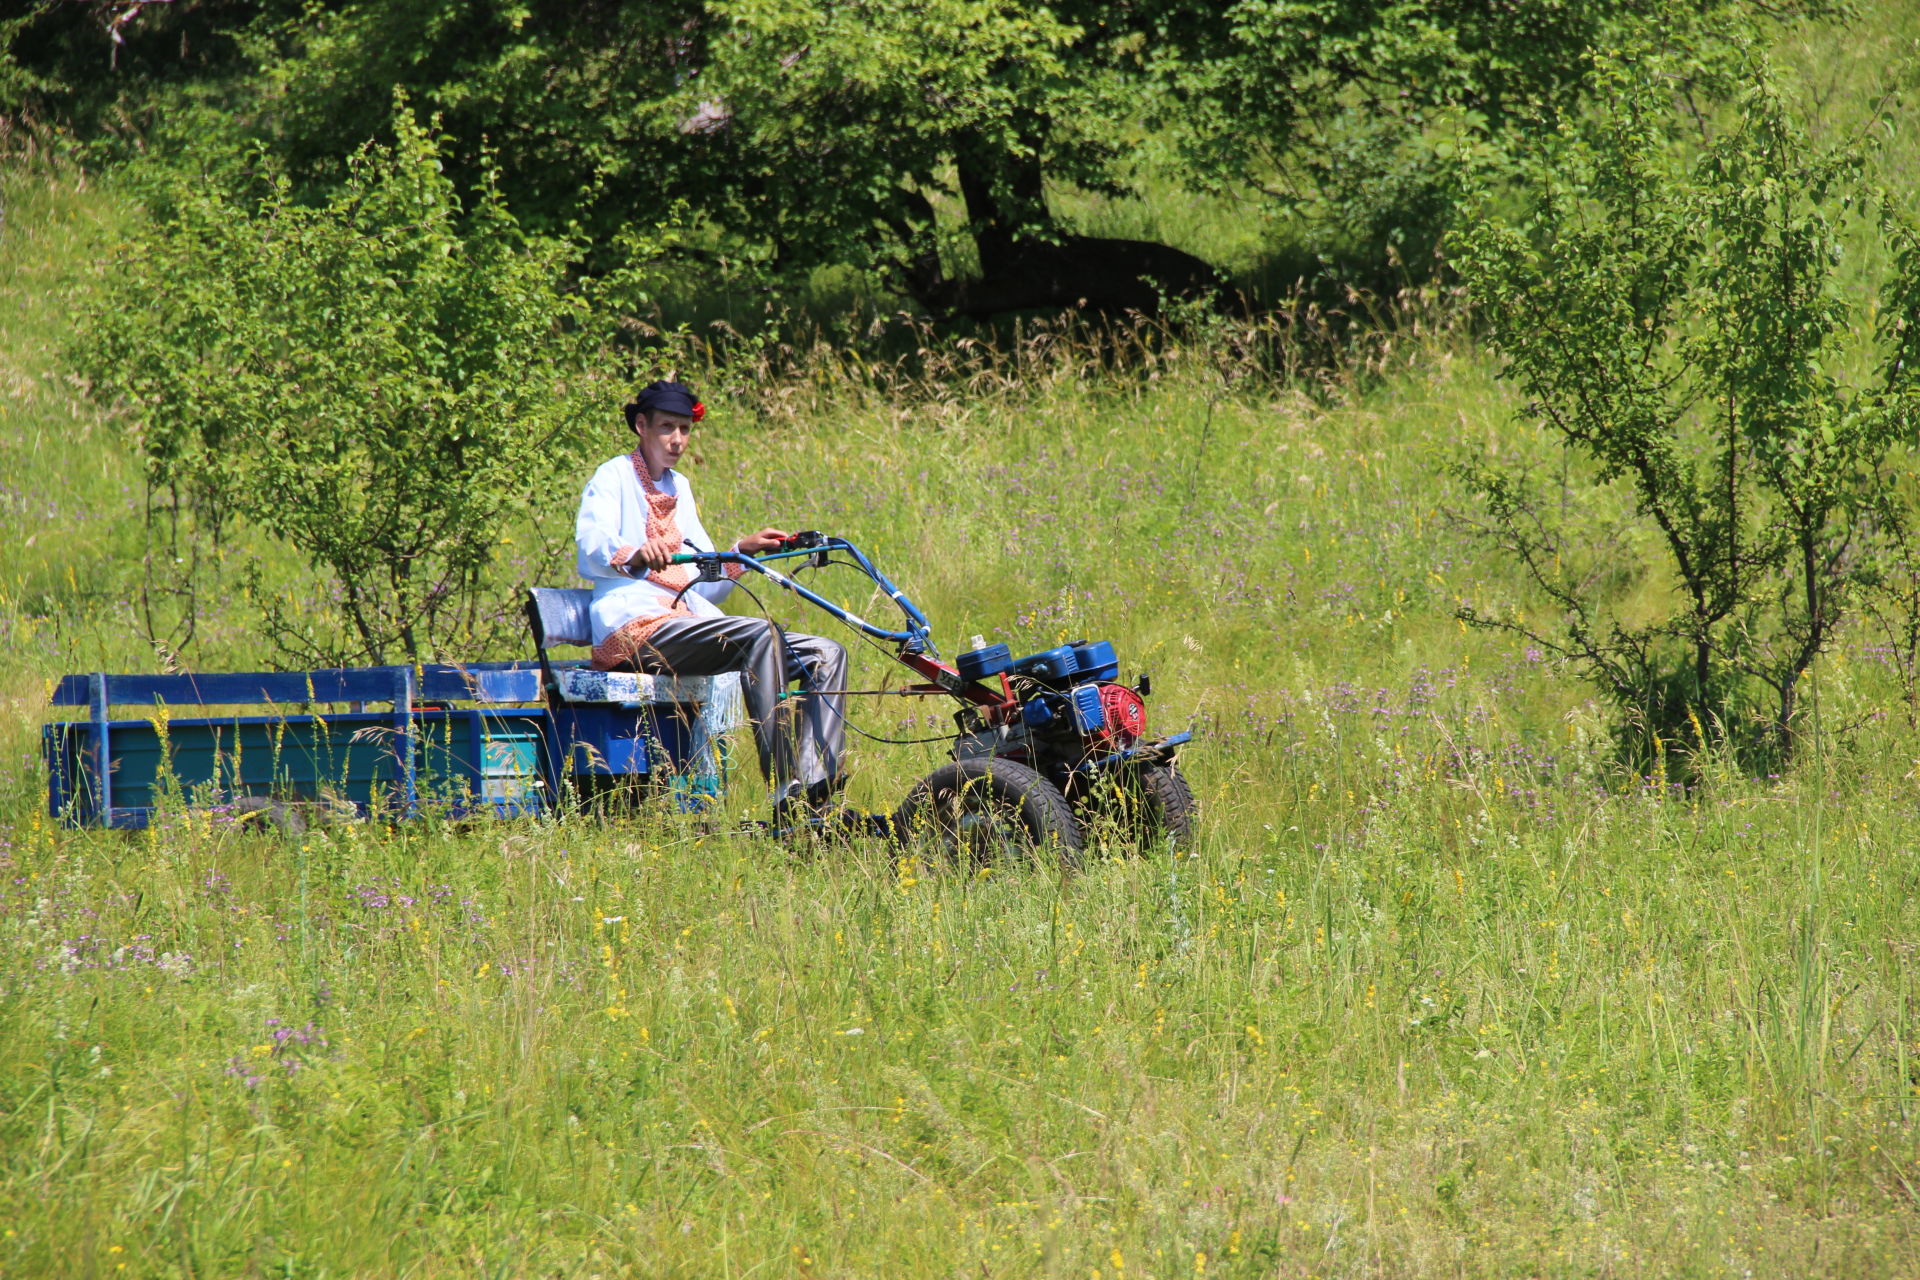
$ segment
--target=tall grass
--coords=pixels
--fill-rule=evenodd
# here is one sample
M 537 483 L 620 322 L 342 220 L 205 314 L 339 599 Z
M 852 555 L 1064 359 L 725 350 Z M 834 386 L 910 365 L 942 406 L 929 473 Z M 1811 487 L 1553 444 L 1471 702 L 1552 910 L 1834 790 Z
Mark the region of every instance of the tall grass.
M 1453 621 L 1455 605 L 1516 590 L 1500 557 L 1458 532 L 1441 463 L 1468 442 L 1525 454 L 1541 446 L 1465 336 L 1429 326 L 1287 378 L 1244 332 L 1194 342 L 1038 328 L 958 351 L 927 340 L 771 348 L 727 364 L 691 468 L 716 532 L 767 520 L 848 534 L 926 606 L 948 648 L 977 632 L 1028 649 L 1079 636 L 1113 638 L 1128 672 L 1152 671 L 1154 727 L 1197 731 L 1184 760 L 1207 813 L 1187 855 L 1100 849 L 1080 874 L 1012 864 L 970 874 L 863 841 L 798 850 L 699 829 L 664 811 L 620 821 L 340 824 L 296 835 L 187 811 L 138 836 L 51 827 L 35 751 L 50 676 L 155 664 L 131 612 L 126 563 L 142 537 L 137 471 L 116 432 L 58 373 L 70 266 L 116 225 L 109 195 L 14 175 L 0 247 L 2 625 L 10 642 L 0 732 L 0 1272 L 8 1275 L 1315 1276 L 1897 1275 L 1916 1272 L 1916 767 L 1891 671 L 1859 634 L 1820 666 L 1818 759 L 1794 778 L 1744 778 L 1703 733 L 1668 770 L 1636 778 L 1611 767 L 1602 709 L 1539 655 Z M 940 753 L 857 740 L 855 802 L 890 808 Z M 500 580 L 568 581 L 568 493 L 525 528 Z M 211 670 L 259 661 L 237 610 L 203 630 L 193 662 Z M 925 704 L 868 699 L 855 708 L 860 728 L 894 738 L 938 733 Z M 858 685 L 898 682 L 885 656 L 854 645 Z M 592 456 L 625 448 L 613 399 Z M 822 621 L 765 596 L 795 626 Z
M 289 839 L 184 818 L 144 839 L 58 833 L 22 820 L 8 839 L 5 1195 L 9 1270 L 21 1274 L 394 1274 L 1146 1274 L 1897 1274 L 1912 1269 L 1909 876 L 1886 858 L 1911 836 L 1905 803 L 1863 796 L 1841 807 L 1818 885 L 1810 879 L 1803 798 L 1758 788 L 1693 808 L 1655 794 L 1597 796 L 1546 819 L 1492 768 L 1475 779 L 1442 769 L 1364 807 L 1223 780 L 1236 762 L 1195 753 L 1215 816 L 1192 857 L 1103 859 L 1073 878 L 1016 866 L 970 876 L 859 846 L 803 854 L 685 831 L 661 815 L 624 826 L 346 827 Z
M 695 472 L 716 529 L 769 518 L 851 534 L 926 604 L 947 644 L 978 631 L 1029 648 L 1077 635 L 1114 637 L 1129 670 L 1152 669 L 1158 727 L 1199 730 L 1185 761 L 1210 815 L 1191 857 L 1103 855 L 1077 877 L 1010 865 L 972 876 L 863 844 L 795 853 L 650 814 L 627 823 L 344 825 L 293 837 L 184 813 L 145 837 L 52 830 L 33 808 L 32 732 L 45 676 L 130 647 L 110 611 L 85 612 L 97 647 L 21 648 L 6 749 L 19 770 L 7 812 L 0 1072 L 0 1259 L 15 1274 L 1104 1275 L 1791 1274 L 1912 1269 L 1912 788 L 1901 738 L 1868 721 L 1832 764 L 1831 781 L 1722 778 L 1694 794 L 1608 772 L 1598 710 L 1536 658 L 1451 621 L 1456 598 L 1502 588 L 1503 566 L 1448 526 L 1437 462 L 1466 438 L 1525 448 L 1504 395 L 1469 349 L 1437 337 L 1372 382 L 1277 398 L 1190 354 L 1128 381 L 1083 374 L 944 400 L 812 386 L 789 412 L 752 417 L 716 400 Z M 858 801 L 890 807 L 937 751 L 857 741 Z M 1860 720 L 1891 688 L 1868 655 L 1838 655 L 1823 677 L 1823 715 Z M 869 732 L 932 731 L 922 705 L 862 705 Z M 856 679 L 873 688 L 893 674 L 883 656 L 856 647 Z M 70 462 L 14 441 L 51 479 Z M 206 664 L 245 662 L 243 640 Z

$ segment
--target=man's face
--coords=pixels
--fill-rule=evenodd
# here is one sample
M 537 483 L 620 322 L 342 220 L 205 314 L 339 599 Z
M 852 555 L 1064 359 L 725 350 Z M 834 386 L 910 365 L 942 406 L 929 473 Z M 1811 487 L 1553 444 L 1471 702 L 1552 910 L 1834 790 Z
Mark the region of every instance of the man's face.
M 636 420 L 636 433 L 639 438 L 640 448 L 651 472 L 656 475 L 668 468 L 675 467 L 688 444 L 693 420 L 686 415 L 657 411 L 644 415 Z

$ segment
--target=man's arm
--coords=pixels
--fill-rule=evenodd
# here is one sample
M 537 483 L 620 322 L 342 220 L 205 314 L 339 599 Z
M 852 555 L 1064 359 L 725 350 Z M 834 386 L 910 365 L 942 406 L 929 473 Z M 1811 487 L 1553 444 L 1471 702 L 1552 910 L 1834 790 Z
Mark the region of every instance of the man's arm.
M 576 521 L 577 570 L 582 577 L 589 579 L 632 576 L 625 567 L 634 560 L 639 546 L 621 540 L 619 495 L 603 475 L 598 471 L 585 487 Z

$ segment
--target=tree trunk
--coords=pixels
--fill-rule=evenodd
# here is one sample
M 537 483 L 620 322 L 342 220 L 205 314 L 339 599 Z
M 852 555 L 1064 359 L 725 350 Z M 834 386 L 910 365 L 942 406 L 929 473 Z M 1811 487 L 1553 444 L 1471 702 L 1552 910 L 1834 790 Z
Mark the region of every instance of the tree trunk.
M 1045 198 L 1044 176 L 1034 147 L 1030 142 L 1028 155 L 984 154 L 981 148 L 959 156 L 956 168 L 983 279 L 1001 279 L 1018 266 L 1023 234 L 1028 242 L 1038 238 L 1043 243 L 1057 233 Z
M 1791 763 L 1795 745 L 1791 721 L 1796 708 L 1798 686 L 1800 673 L 1794 671 L 1781 686 L 1779 692 L 1778 719 L 1773 727 L 1780 770 L 1784 771 Z
M 955 159 L 981 273 L 971 280 L 946 277 L 916 294 L 931 310 L 981 319 L 1010 311 L 1075 309 L 1107 314 L 1157 313 L 1164 298 L 1198 296 L 1219 300 L 1225 285 L 1210 265 L 1191 254 L 1154 242 L 1086 236 L 1061 232 L 1048 210 L 1037 145 L 1031 145 L 1021 157 L 973 146 Z

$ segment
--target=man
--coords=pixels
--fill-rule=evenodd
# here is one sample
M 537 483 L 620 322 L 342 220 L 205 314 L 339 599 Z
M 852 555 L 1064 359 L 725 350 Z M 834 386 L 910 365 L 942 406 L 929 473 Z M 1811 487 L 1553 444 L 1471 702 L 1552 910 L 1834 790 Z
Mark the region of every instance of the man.
M 738 671 L 763 773 L 774 784 L 777 807 L 787 809 L 802 799 L 823 815 L 839 786 L 845 731 L 846 651 L 831 639 L 782 631 L 764 618 L 726 616 L 719 607 L 742 569 L 731 564 L 726 582 L 699 582 L 695 566 L 668 564 L 673 555 L 713 550 L 687 481 L 676 469 L 705 406 L 680 382 L 655 381 L 623 410 L 638 447 L 600 466 L 584 490 L 576 525 L 577 571 L 592 584 L 593 665 L 598 668 L 690 677 Z M 780 711 L 781 694 L 797 674 L 802 683 L 798 769 Z M 790 535 L 780 529 L 766 528 L 738 539 L 730 549 L 751 555 L 774 548 Z

